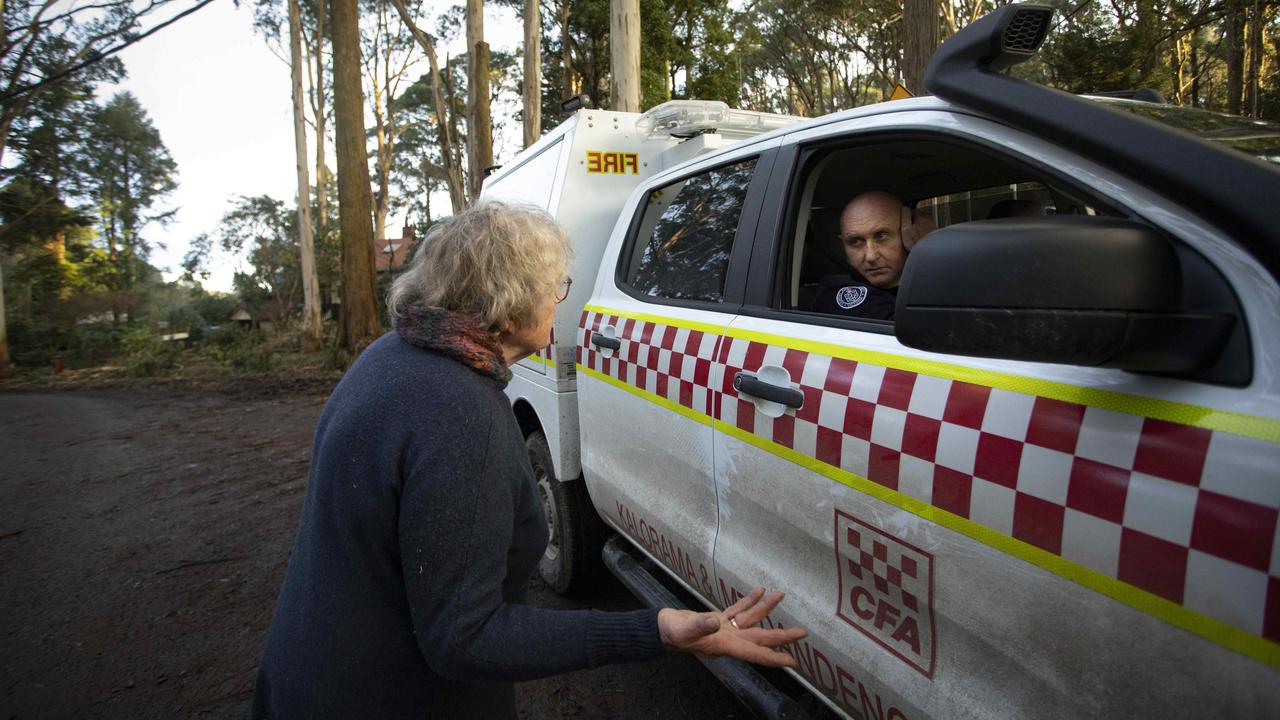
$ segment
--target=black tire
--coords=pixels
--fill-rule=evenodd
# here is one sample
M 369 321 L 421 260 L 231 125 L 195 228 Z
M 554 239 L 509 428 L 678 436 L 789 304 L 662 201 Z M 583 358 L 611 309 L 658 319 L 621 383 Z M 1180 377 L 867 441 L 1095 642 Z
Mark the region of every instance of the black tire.
M 542 431 L 535 431 L 526 440 L 526 446 L 534 472 L 537 490 L 550 531 L 550 540 L 538 566 L 540 577 L 558 594 L 572 594 L 590 589 L 600 580 L 605 570 L 601 553 L 607 530 L 591 503 L 582 479 L 561 482 L 556 478 L 548 444 Z

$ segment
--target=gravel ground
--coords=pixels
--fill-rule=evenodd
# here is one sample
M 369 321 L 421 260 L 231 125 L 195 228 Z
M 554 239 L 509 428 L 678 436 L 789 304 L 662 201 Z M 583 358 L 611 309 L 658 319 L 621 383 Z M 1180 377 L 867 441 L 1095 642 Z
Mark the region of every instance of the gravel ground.
M 56 391 L 0 393 L 0 636 L 0 718 L 95 718 L 246 717 L 259 655 L 289 555 L 304 496 L 313 428 L 332 381 L 225 381 L 204 385 L 156 384 Z M 749 713 L 698 663 L 688 656 L 672 655 L 662 661 L 590 670 L 519 685 L 518 696 L 522 718 L 745 718 Z M 590 597 L 568 600 L 554 595 L 535 578 L 529 602 L 548 607 L 592 607 L 621 610 L 639 606 L 626 590 L 612 581 Z

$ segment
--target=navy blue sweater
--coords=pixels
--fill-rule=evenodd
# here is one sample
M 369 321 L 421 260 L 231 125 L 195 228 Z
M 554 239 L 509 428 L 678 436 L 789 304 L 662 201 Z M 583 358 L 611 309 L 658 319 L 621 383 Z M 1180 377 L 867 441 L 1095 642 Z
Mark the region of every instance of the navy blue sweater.
M 522 605 L 525 587 L 549 537 L 522 437 L 501 384 L 441 354 L 413 347 L 391 333 L 369 346 L 333 392 L 318 423 L 303 515 L 258 674 L 252 715 L 264 718 L 341 718 L 514 717 L 513 682 L 609 663 L 652 659 L 662 654 L 655 609 L 624 613 L 543 610 Z

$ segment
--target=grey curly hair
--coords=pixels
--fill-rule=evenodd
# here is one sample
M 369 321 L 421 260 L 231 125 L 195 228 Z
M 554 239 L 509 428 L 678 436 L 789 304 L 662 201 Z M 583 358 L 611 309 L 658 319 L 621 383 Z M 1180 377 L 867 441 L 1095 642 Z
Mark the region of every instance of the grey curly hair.
M 420 305 L 471 314 L 484 327 L 497 334 L 510 322 L 519 327 L 531 327 L 542 302 L 554 293 L 555 286 L 564 278 L 572 256 L 567 236 L 548 213 L 534 206 L 486 199 L 461 212 L 434 224 L 418 247 L 409 265 L 393 282 L 386 302 L 393 323 L 407 306 Z

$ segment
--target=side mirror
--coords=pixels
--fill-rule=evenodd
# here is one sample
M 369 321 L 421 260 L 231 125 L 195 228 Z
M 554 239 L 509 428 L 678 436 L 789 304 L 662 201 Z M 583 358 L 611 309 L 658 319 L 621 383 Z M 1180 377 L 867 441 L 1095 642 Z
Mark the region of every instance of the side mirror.
M 1228 313 L 1185 311 L 1181 295 L 1181 267 L 1172 242 L 1148 226 L 1125 220 L 1086 216 L 1052 216 L 1035 218 L 1015 218 L 964 223 L 933 232 L 914 248 L 906 265 L 896 301 L 895 334 L 903 344 L 923 350 L 960 355 L 1117 368 L 1155 372 L 1186 372 L 1211 364 L 1223 348 L 1236 318 Z

